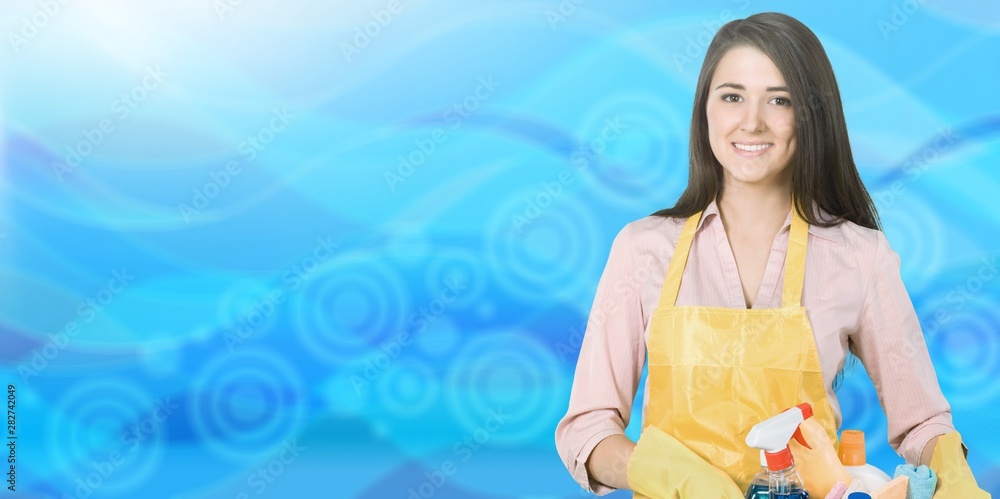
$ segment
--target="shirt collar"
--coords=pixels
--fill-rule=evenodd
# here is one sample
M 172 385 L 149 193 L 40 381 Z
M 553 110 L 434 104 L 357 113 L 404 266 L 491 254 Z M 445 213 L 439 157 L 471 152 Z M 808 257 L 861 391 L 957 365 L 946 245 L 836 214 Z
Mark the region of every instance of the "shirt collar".
M 838 225 L 827 227 L 813 225 L 809 224 L 809 233 L 813 235 L 842 245 L 846 244 L 843 234 Z M 712 220 L 720 217 L 717 203 L 714 199 L 705 209 L 697 227 L 696 232 L 701 230 L 704 225 Z M 820 219 L 826 221 L 835 218 L 818 207 L 814 201 L 813 206 L 814 212 L 818 213 Z M 783 225 L 779 232 L 790 229 L 791 219 L 791 213 L 790 211 Z

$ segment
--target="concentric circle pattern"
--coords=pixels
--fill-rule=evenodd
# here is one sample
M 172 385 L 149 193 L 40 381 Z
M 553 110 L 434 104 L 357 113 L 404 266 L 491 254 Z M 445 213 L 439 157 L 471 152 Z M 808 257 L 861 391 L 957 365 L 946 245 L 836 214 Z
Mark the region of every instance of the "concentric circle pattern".
M 268 452 L 285 439 L 295 434 L 302 425 L 308 399 L 299 375 L 285 359 L 265 351 L 256 350 L 221 356 L 212 360 L 195 374 L 192 398 L 189 415 L 203 445 L 221 457 L 241 462 Z
M 338 363 L 362 355 L 385 340 L 403 331 L 405 315 L 409 310 L 410 297 L 398 273 L 390 266 L 377 260 L 348 257 L 328 264 L 294 294 L 294 330 L 308 354 L 322 360 Z
M 450 367 L 446 392 L 452 414 L 469 434 L 488 435 L 488 439 L 499 444 L 514 445 L 531 441 L 554 426 L 564 408 L 552 402 L 554 396 L 563 393 L 558 363 L 550 351 L 529 335 L 518 333 L 493 333 L 482 335 L 468 342 Z
M 122 378 L 106 377 L 95 381 L 83 381 L 70 386 L 49 418 L 47 438 L 49 452 L 55 457 L 55 465 L 72 484 L 79 480 L 88 488 L 101 494 L 127 492 L 142 483 L 161 466 L 167 439 L 167 426 L 169 418 L 178 417 L 179 412 L 174 401 L 153 399 L 144 389 L 133 382 Z
M 592 213 L 578 201 L 563 197 L 533 218 L 521 218 L 524 203 L 521 195 L 510 198 L 497 208 L 486 230 L 487 251 L 493 274 L 497 281 L 516 297 L 529 300 L 558 298 L 570 295 L 588 270 L 602 266 L 602 255 L 598 257 L 598 231 Z

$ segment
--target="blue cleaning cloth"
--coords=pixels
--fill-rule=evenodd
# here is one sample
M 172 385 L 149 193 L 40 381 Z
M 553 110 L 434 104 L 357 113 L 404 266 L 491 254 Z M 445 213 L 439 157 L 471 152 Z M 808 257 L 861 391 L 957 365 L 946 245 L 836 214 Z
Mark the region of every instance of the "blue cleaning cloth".
M 902 464 L 897 466 L 895 471 L 894 478 L 902 475 L 908 477 L 909 480 L 906 499 L 932 499 L 936 487 L 937 479 L 937 475 L 930 468 L 925 465 L 917 467 L 906 464 Z

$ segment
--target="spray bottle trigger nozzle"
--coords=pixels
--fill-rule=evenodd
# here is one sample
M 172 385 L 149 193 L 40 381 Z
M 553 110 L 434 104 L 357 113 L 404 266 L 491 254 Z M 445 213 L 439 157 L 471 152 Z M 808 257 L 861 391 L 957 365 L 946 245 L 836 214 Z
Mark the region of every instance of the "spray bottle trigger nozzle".
M 813 409 L 810 403 L 802 403 L 795 406 L 795 407 L 799 408 L 802 413 L 803 420 L 808 419 L 813 415 Z
M 800 428 L 796 428 L 795 432 L 793 434 L 793 438 L 800 444 L 808 449 L 812 450 L 811 446 L 805 440 Z
M 808 403 L 802 403 L 795 406 L 801 410 L 803 421 L 810 418 L 813 414 L 812 406 Z M 800 427 L 797 426 L 793 434 L 793 438 L 802 445 L 808 449 L 812 450 L 812 449 L 805 440 L 803 435 L 802 435 Z

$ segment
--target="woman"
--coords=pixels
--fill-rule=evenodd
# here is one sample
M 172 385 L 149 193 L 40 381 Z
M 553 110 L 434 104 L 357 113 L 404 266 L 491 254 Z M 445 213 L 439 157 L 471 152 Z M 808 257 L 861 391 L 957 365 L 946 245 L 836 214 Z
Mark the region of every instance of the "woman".
M 698 80 L 691 128 L 689 184 L 675 206 L 629 224 L 617 235 L 599 285 L 578 362 L 569 409 L 556 430 L 557 447 L 569 471 L 585 489 L 602 494 L 621 487 L 644 495 L 677 494 L 693 497 L 739 497 L 759 467 L 759 453 L 743 443 L 750 426 L 802 401 L 813 404 L 816 419 L 834 440 L 841 418 L 833 383 L 849 350 L 859 357 L 874 382 L 887 415 L 889 443 L 910 465 L 933 464 L 939 476 L 938 497 L 981 497 L 962 452 L 948 404 L 940 391 L 915 312 L 899 275 L 899 261 L 879 229 L 878 215 L 853 162 L 837 84 L 829 61 L 817 37 L 803 24 L 783 14 L 765 13 L 725 24 L 711 42 Z M 644 399 L 643 432 L 637 444 L 624 436 L 646 355 L 649 369 Z

